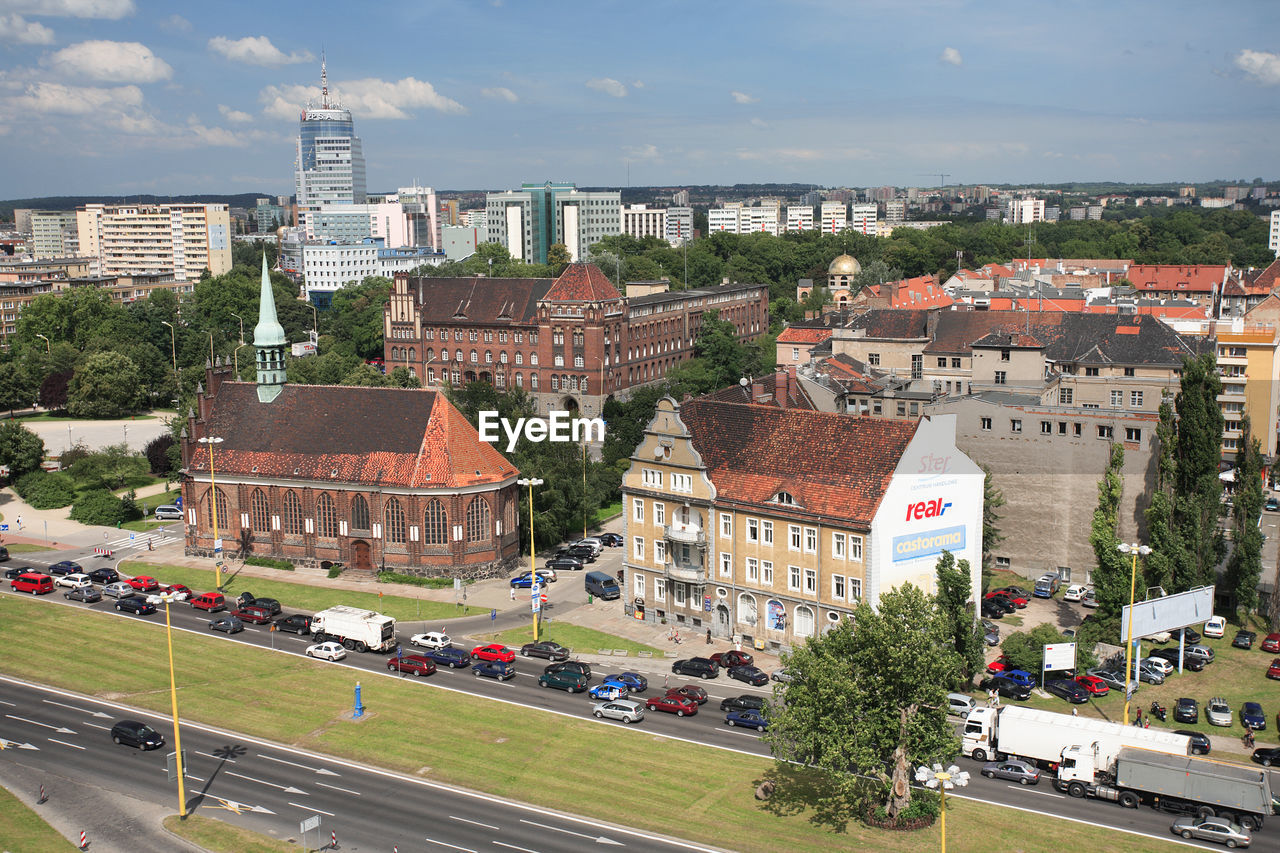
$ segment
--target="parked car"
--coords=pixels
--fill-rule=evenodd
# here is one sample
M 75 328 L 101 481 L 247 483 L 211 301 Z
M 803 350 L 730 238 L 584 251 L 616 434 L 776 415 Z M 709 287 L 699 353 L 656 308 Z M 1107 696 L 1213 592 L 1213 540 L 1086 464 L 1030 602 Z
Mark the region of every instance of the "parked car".
M 244 622 L 237 617 L 232 615 L 228 615 L 220 617 L 209 622 L 208 626 L 210 630 L 223 632 L 229 634 L 239 633 L 245 630 Z
M 1027 701 L 1031 695 L 1031 688 L 998 674 L 982 681 L 979 686 L 984 690 L 995 689 L 1001 697 L 1013 699 L 1019 701 Z
M 1145 642 L 1160 644 L 1164 644 L 1169 642 L 1171 638 L 1170 632 L 1166 631 L 1162 631 L 1145 636 L 1141 638 Z
M 567 660 L 570 655 L 570 649 L 552 641 L 540 641 L 535 643 L 527 643 L 522 646 L 520 652 L 521 656 L 528 657 L 532 656 L 557 661 Z
M 544 688 L 549 687 L 565 690 L 570 693 L 584 692 L 588 687 L 588 680 L 579 673 L 564 670 L 548 673 L 543 673 L 538 679 L 539 686 Z
M 1185 637 L 1185 645 L 1193 645 L 1201 642 L 1202 637 L 1199 632 L 1189 627 L 1177 629 L 1170 632 L 1170 637 L 1171 641 L 1176 642 Z
M 534 576 L 528 571 L 526 571 L 512 578 L 509 582 L 510 587 L 522 589 L 530 589 L 533 584 L 532 577 Z M 556 580 L 555 570 L 539 569 L 537 572 L 540 587 Z
M 1148 658 L 1138 663 L 1137 670 L 1139 681 L 1159 685 L 1163 684 L 1165 680 L 1165 671 L 1149 662 L 1153 659 Z
M 118 598 L 113 608 L 118 611 L 127 612 L 142 616 L 153 614 L 157 612 L 156 606 L 137 596 Z
M 1010 586 L 994 590 L 994 592 L 1005 596 L 1019 609 L 1025 608 L 1033 596 L 1028 592 L 1018 587 Z
M 159 589 L 160 585 L 157 580 L 153 577 L 145 575 L 130 577 L 127 581 L 134 590 L 141 592 L 152 592 Z
M 754 666 L 743 665 L 730 667 L 727 671 L 728 677 L 731 679 L 738 680 L 756 686 L 762 686 L 768 683 L 769 679 L 766 673 Z
M 610 533 L 602 533 L 599 537 L 606 547 L 620 547 L 624 544 L 624 540 L 621 534 L 609 532 Z
M 986 619 L 1001 619 L 1006 613 L 1005 608 L 991 601 L 985 600 L 980 604 L 980 616 Z
M 1256 732 L 1265 730 L 1267 726 L 1266 718 L 1259 703 L 1254 701 L 1246 701 L 1241 706 L 1239 714 L 1242 725 L 1247 726 Z
M 1215 659 L 1215 654 L 1212 648 L 1202 644 L 1198 643 L 1197 644 L 1184 646 L 1184 657 L 1189 658 L 1195 658 L 1200 660 L 1207 664 L 1212 663 Z
M 325 642 L 308 646 L 305 652 L 306 655 L 331 661 L 337 661 L 346 658 L 346 651 L 340 643 L 333 641 L 327 641 Z
M 1046 573 L 1036 580 L 1033 590 L 1033 596 L 1041 598 L 1050 598 L 1058 592 L 1061 581 L 1060 577 L 1055 573 Z
M 274 624 L 277 631 L 289 632 L 301 635 L 310 633 L 311 617 L 306 615 L 298 614 L 293 614 L 276 619 Z
M 1263 651 L 1275 653 L 1280 651 L 1280 633 L 1271 633 L 1263 640 L 1260 647 Z
M 1114 670 L 1099 668 L 1087 670 L 1088 675 L 1100 678 L 1110 689 L 1123 691 L 1125 687 L 1124 681 L 1121 673 Z M 1138 685 L 1136 681 L 1131 681 L 1130 688 L 1136 691 Z
M 76 589 L 88 587 L 92 587 L 94 585 L 86 573 L 75 573 L 58 577 L 54 582 L 56 587 L 63 587 L 71 589 Z
M 664 692 L 667 694 L 676 694 L 699 705 L 705 704 L 709 698 L 707 692 L 699 686 L 691 684 L 687 684 L 669 688 Z
M 543 668 L 547 673 L 565 670 L 576 672 L 589 679 L 592 677 L 592 671 L 589 664 L 579 661 L 564 661 L 560 662 L 552 663 Z
M 984 763 L 981 772 L 983 776 L 1016 781 L 1023 785 L 1034 785 L 1039 783 L 1041 772 L 1032 762 L 1016 759 L 1009 759 L 1002 761 Z
M 447 647 L 452 643 L 451 638 L 446 634 L 442 632 L 427 632 L 427 633 L 412 635 L 410 642 L 412 646 L 431 649 L 437 649 Z
M 642 693 L 646 691 L 648 687 L 648 682 L 646 678 L 638 673 L 628 671 L 615 675 L 607 675 L 603 677 L 603 682 L 607 684 L 610 683 L 618 684 L 624 687 L 631 693 Z
M 1280 679 L 1280 658 L 1275 658 L 1271 663 L 1266 674 L 1268 678 L 1276 679 Z
M 470 654 L 474 660 L 489 661 L 498 661 L 506 663 L 514 662 L 516 652 L 499 643 L 491 643 L 486 645 L 475 647 Z
M 725 714 L 725 721 L 727 726 L 754 728 L 760 732 L 767 731 L 768 723 L 760 710 L 731 710 Z
M 1005 677 L 1027 687 L 1033 687 L 1036 683 L 1036 679 L 1029 672 L 1018 669 L 1005 669 L 1002 674 Z
M 711 655 L 710 660 L 721 667 L 729 668 L 739 666 L 749 666 L 754 663 L 754 659 L 752 655 L 746 652 L 735 650 L 720 652 Z
M 793 680 L 793 676 L 791 672 L 785 668 L 772 671 L 771 676 L 770 675 L 772 681 L 782 683 L 791 683 Z
M 1091 587 L 1086 592 L 1081 602 L 1082 606 L 1089 608 L 1096 608 L 1098 605 L 1096 590 Z
M 1064 593 L 1064 600 L 1071 602 L 1081 602 L 1089 588 L 1085 585 L 1081 584 L 1071 584 Z
M 463 649 L 451 646 L 440 648 L 428 648 L 423 652 L 423 656 L 428 658 L 439 665 L 455 668 L 463 668 L 469 665 L 471 661 L 470 654 Z
M 63 594 L 65 599 L 76 601 L 81 601 L 87 603 L 94 603 L 102 600 L 102 593 L 95 587 L 91 585 L 90 586 L 69 590 Z
M 488 677 L 503 681 L 515 678 L 516 672 L 514 665 L 508 662 L 496 660 L 482 660 L 471 667 L 473 674 L 478 677 Z
M 1157 670 L 1166 677 L 1173 673 L 1175 666 L 1163 657 L 1147 656 L 1141 663 L 1148 665 Z
M 605 700 L 611 700 L 624 699 L 628 697 L 629 693 L 628 689 L 620 684 L 607 682 L 593 686 L 588 689 L 589 696 L 594 699 Z
M 1171 828 L 1173 833 L 1179 835 L 1185 839 L 1195 839 L 1213 841 L 1231 847 L 1248 847 L 1251 842 L 1251 833 L 1238 824 L 1221 817 L 1197 817 L 1188 816 L 1175 819 Z
M 581 571 L 584 567 L 583 561 L 573 557 L 567 556 L 558 556 L 544 561 L 544 567 L 548 569 L 560 571 Z
M 133 597 L 137 592 L 127 582 L 117 581 L 105 585 L 102 590 L 103 595 L 109 597 L 116 598 Z
M 1264 503 L 1264 509 L 1268 511 L 1280 511 L 1280 499 L 1275 496 L 1268 496 Z
M 1280 764 L 1280 747 L 1267 747 L 1255 749 L 1251 755 L 1251 760 L 1268 768 L 1274 764 Z
M 257 624 L 265 624 L 272 621 L 272 614 L 266 609 L 255 604 L 244 606 L 232 611 L 231 615 L 235 616 L 246 622 Z
M 420 655 L 398 655 L 388 659 L 387 666 L 388 671 L 408 673 L 416 677 L 434 674 L 437 670 L 436 664 L 428 658 Z
M 1179 665 L 1179 650 L 1174 648 L 1152 650 L 1149 657 L 1158 658 L 1165 661 L 1175 668 Z M 1183 668 L 1193 671 L 1203 671 L 1205 664 L 1203 660 L 1184 653 L 1182 660 Z
M 51 565 L 48 570 L 48 575 L 57 576 L 75 573 L 80 573 L 84 571 L 82 567 L 77 563 L 69 560 L 63 560 Z
M 962 719 L 966 719 L 971 711 L 976 707 L 976 702 L 973 697 L 965 694 L 952 692 L 947 694 L 948 709 L 948 713 L 958 716 Z
M 88 572 L 88 576 L 96 583 L 103 584 L 107 584 L 115 582 L 120 579 L 117 571 L 112 568 L 101 568 Z
M 1203 626 L 1203 636 L 1211 638 L 1220 638 L 1224 636 L 1226 625 L 1226 618 L 1215 615 L 1205 622 Z
M 1206 708 L 1206 718 L 1211 725 L 1222 727 L 1230 727 L 1233 723 L 1232 713 L 1230 708 L 1226 701 L 1220 697 L 1214 697 L 1209 702 Z
M 1174 734 L 1182 735 L 1189 738 L 1191 751 L 1193 755 L 1206 755 L 1210 753 L 1211 749 L 1211 742 L 1207 735 L 1193 730 L 1175 730 Z
M 624 699 L 619 699 L 600 703 L 593 706 L 592 715 L 599 718 L 617 719 L 627 724 L 641 720 L 644 716 L 644 707 L 637 702 Z
M 1232 646 L 1238 648 L 1247 650 L 1251 649 L 1256 639 L 1256 632 L 1240 629 L 1236 634 L 1232 641 Z
M 720 711 L 743 710 L 754 710 L 758 711 L 762 710 L 767 701 L 762 697 L 754 695 L 748 695 L 744 694 L 736 697 L 727 697 L 720 702 Z
M 1017 610 L 1016 605 L 1006 596 L 996 593 L 990 593 L 984 600 L 984 608 L 993 609 L 999 611 L 1001 615 L 1012 614 Z
M 580 546 L 576 545 L 572 545 L 558 550 L 555 556 L 557 558 L 568 557 L 576 559 L 584 563 L 592 563 L 596 561 L 597 556 L 595 552 L 591 547 L 584 545 Z
M 1108 684 L 1100 678 L 1086 674 L 1075 676 L 1074 681 L 1083 687 L 1094 696 L 1104 696 L 1109 694 L 1110 688 Z
M 981 622 L 984 633 L 984 642 L 989 646 L 995 646 L 999 644 L 1000 640 L 1000 634 L 999 627 L 987 619 L 982 619 Z
M 138 748 L 144 750 L 158 749 L 164 746 L 165 741 L 162 735 L 146 723 L 134 720 L 122 720 L 115 723 L 111 730 L 111 737 L 114 743 Z
M 1173 715 L 1175 722 L 1179 722 L 1191 724 L 1197 724 L 1199 719 L 1199 706 L 1195 699 L 1187 697 L 1180 697 L 1177 701 L 1174 708 Z
M 652 711 L 658 710 L 673 713 L 677 716 L 691 716 L 697 713 L 698 704 L 677 694 L 666 694 L 668 695 L 651 697 L 644 702 L 646 709 Z
M 1070 703 L 1077 704 L 1087 703 L 1090 698 L 1089 691 L 1075 682 L 1065 679 L 1056 679 L 1045 683 L 1044 690 L 1049 693 L 1059 696 Z
M 696 657 L 677 661 L 672 664 L 672 674 L 694 676 L 707 679 L 718 677 L 719 665 L 707 658 Z
M 1001 656 L 986 665 L 986 671 L 990 673 L 1000 673 L 1012 667 L 1006 655 Z

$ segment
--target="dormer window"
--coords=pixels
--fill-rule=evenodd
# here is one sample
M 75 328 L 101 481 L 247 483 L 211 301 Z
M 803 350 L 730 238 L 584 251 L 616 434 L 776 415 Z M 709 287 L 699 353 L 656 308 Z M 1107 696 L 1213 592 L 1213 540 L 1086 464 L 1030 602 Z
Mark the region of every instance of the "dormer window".
M 784 505 L 792 506 L 797 504 L 794 498 L 789 492 L 781 491 L 774 496 L 774 502 Z

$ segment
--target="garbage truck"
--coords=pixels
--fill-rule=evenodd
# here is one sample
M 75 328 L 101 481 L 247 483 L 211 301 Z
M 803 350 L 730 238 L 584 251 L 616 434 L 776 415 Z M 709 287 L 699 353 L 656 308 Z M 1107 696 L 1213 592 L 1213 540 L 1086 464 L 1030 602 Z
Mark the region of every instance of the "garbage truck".
M 391 652 L 398 646 L 395 631 L 396 622 L 394 618 L 369 610 L 342 605 L 337 605 L 312 615 L 311 628 L 315 642 L 335 641 L 340 643 L 349 651 L 363 652 L 368 651 Z

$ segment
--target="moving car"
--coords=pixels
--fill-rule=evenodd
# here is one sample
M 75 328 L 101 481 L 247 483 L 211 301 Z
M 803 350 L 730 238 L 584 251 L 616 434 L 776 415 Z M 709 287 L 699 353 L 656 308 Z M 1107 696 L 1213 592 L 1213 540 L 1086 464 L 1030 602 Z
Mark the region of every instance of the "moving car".
M 1265 730 L 1267 725 L 1265 716 L 1259 703 L 1252 701 L 1246 701 L 1241 706 L 1239 714 L 1242 725 L 1247 726 L 1256 732 Z
M 677 661 L 672 664 L 672 674 L 693 676 L 708 679 L 717 677 L 719 672 L 719 664 L 707 658 L 696 657 Z
M 193 609 L 209 612 L 218 612 L 226 609 L 225 597 L 221 593 L 209 592 L 193 596 L 189 601 Z
M 105 585 L 102 590 L 104 596 L 115 598 L 121 598 L 134 596 L 136 592 L 127 582 L 117 581 Z
M 1076 682 L 1064 679 L 1056 679 L 1045 683 L 1044 690 L 1049 693 L 1056 695 L 1073 704 L 1080 704 L 1087 703 L 1090 698 L 1089 692 Z
M 1232 641 L 1232 646 L 1247 650 L 1251 649 L 1256 639 L 1256 632 L 1240 629 L 1236 634 Z
M 691 716 L 697 713 L 697 703 L 676 694 L 666 694 L 668 695 L 651 697 L 645 701 L 645 707 L 651 711 L 660 710 L 671 713 L 681 717 L 686 716 Z
M 74 573 L 58 577 L 55 581 L 55 586 L 76 589 L 94 586 L 88 575 L 83 573 Z
M 738 680 L 756 686 L 761 686 L 767 684 L 769 680 L 768 676 L 761 670 L 755 666 L 745 665 L 729 667 L 727 674 L 730 679 Z
M 1175 730 L 1173 734 L 1183 735 L 1190 739 L 1191 754 L 1195 755 L 1206 755 L 1210 753 L 1211 749 L 1211 743 L 1207 735 L 1193 730 Z
M 592 672 L 589 664 L 579 661 L 563 661 L 547 665 L 543 670 L 547 673 L 566 670 L 577 672 L 590 680 Z
M 729 650 L 711 655 L 710 660 L 719 666 L 728 668 L 738 666 L 751 666 L 754 662 L 753 656 L 746 652 L 735 650 Z
M 228 634 L 232 634 L 242 632 L 245 628 L 244 623 L 238 618 L 232 615 L 229 615 L 220 617 L 209 622 L 208 626 L 210 630 L 223 632 Z
M 94 603 L 102 600 L 102 593 L 95 587 L 91 585 L 90 586 L 69 590 L 63 594 L 65 599 L 76 601 L 82 601 L 86 603 Z
M 603 677 L 604 684 L 617 684 L 624 687 L 631 693 L 641 693 L 646 691 L 648 687 L 648 683 L 646 678 L 638 673 L 628 671 L 615 675 L 607 675 Z
M 1042 773 L 1032 762 L 1016 759 L 1009 759 L 1004 761 L 988 762 L 983 765 L 981 774 L 989 778 L 999 778 L 1018 782 L 1023 785 L 1033 785 L 1038 784 Z
M 253 605 L 268 610 L 273 617 L 281 614 L 282 608 L 278 600 L 271 598 L 259 597 L 250 602 Z
M 157 590 L 147 596 L 147 600 L 154 604 L 158 605 L 164 602 L 166 596 L 172 601 L 188 601 L 194 593 L 189 588 L 182 584 L 173 584 L 171 585 L 163 585 Z
M 1251 755 L 1251 760 L 1268 768 L 1274 764 L 1280 764 L 1280 747 L 1264 747 L 1255 749 Z
M 275 620 L 274 624 L 277 631 L 288 632 L 301 635 L 310 633 L 311 617 L 306 615 L 298 614 L 291 614 Z
M 1180 697 L 1177 701 L 1174 708 L 1173 715 L 1175 722 L 1179 722 L 1191 724 L 1197 724 L 1199 717 L 1199 707 L 1196 699 L 1185 697 Z
M 511 663 L 497 660 L 483 660 L 472 666 L 472 673 L 478 677 L 482 676 L 504 681 L 515 677 L 516 673 L 515 668 Z
M 139 749 L 148 750 L 161 748 L 165 743 L 163 736 L 146 723 L 134 720 L 122 720 L 115 723 L 111 730 L 111 738 L 115 744 L 135 747 Z
M 1205 637 L 1214 638 L 1222 638 L 1225 632 L 1226 618 L 1215 615 L 1205 622 L 1203 626 L 1203 633 Z
M 4 580 L 11 580 L 26 572 L 35 571 L 35 569 L 29 566 L 13 566 L 5 569 L 3 573 Z
M 644 716 L 644 708 L 637 702 L 624 699 L 619 699 L 600 703 L 593 706 L 592 715 L 599 718 L 617 719 L 627 724 L 641 720 Z
M 156 606 L 137 596 L 118 598 L 113 608 L 118 611 L 128 612 L 138 615 L 150 615 L 157 612 Z
M 544 561 L 544 568 L 559 571 L 581 571 L 584 567 L 583 561 L 573 557 L 567 556 L 558 556 Z
M 967 718 L 969 714 L 976 706 L 976 702 L 973 697 L 960 693 L 947 693 L 948 713 L 956 715 L 963 719 Z
M 266 609 L 255 604 L 244 606 L 232 611 L 231 615 L 235 616 L 246 622 L 257 624 L 265 624 L 272 621 L 272 614 Z
M 622 535 L 617 533 L 601 533 L 599 537 L 606 547 L 621 547 L 624 542 Z
M 665 691 L 667 695 L 677 695 L 694 702 L 699 705 L 705 704 L 709 698 L 707 692 L 697 685 L 689 684 L 669 688 Z
M 132 588 L 140 592 L 151 592 L 159 589 L 160 585 L 154 577 L 143 575 L 130 577 L 127 581 Z
M 16 577 L 10 581 L 11 589 L 16 592 L 28 592 L 33 595 L 53 593 L 54 585 L 53 578 L 48 575 L 35 572 L 26 572 Z
M 754 728 L 758 731 L 763 732 L 769 727 L 767 721 L 760 710 L 731 710 L 725 714 L 725 721 L 727 726 Z
M 605 700 L 613 700 L 624 699 L 629 696 L 629 692 L 623 685 L 606 682 L 601 684 L 590 687 L 588 691 L 590 697 L 594 699 Z
M 762 710 L 767 701 L 762 697 L 753 695 L 741 695 L 734 697 L 728 697 L 721 701 L 720 706 L 720 711 L 745 710 L 753 710 L 758 711 Z
M 1211 725 L 1223 727 L 1229 727 L 1233 724 L 1232 715 L 1230 708 L 1226 701 L 1220 697 L 1213 697 L 1208 703 L 1206 709 L 1206 718 Z
M 1268 511 L 1280 511 L 1280 499 L 1275 496 L 1268 496 L 1264 503 L 1264 509 Z
M 1072 602 L 1081 602 L 1088 590 L 1088 586 L 1081 584 L 1071 584 L 1064 593 L 1064 600 Z
M 119 581 L 119 574 L 114 568 L 99 568 L 88 573 L 89 578 L 98 584 L 107 584 Z
M 533 586 L 532 575 L 528 570 L 514 577 L 508 582 L 511 588 L 529 589 Z M 539 587 L 558 580 L 553 570 L 540 569 L 537 572 Z
M 533 656 L 556 661 L 563 661 L 568 659 L 570 655 L 570 649 L 552 641 L 540 641 L 538 642 L 525 644 L 521 647 L 520 654 L 525 657 Z
M 1224 844 L 1229 847 L 1248 847 L 1251 842 L 1251 836 L 1248 830 L 1235 823 L 1220 817 L 1187 817 L 1176 818 L 1171 828 L 1172 832 L 1186 839 L 1200 839 Z
M 428 632 L 426 633 L 413 635 L 410 641 L 411 645 L 418 647 L 432 649 L 437 649 L 446 647 L 451 644 L 451 638 L 446 634 L 442 632 Z
M 154 515 L 157 520 L 182 520 L 183 516 L 182 510 L 175 505 L 160 505 L 155 508 Z
M 405 655 L 390 657 L 387 662 L 387 670 L 394 671 L 411 674 L 417 677 L 434 674 L 437 670 L 436 664 L 431 660 L 421 655 Z
M 553 687 L 564 690 L 570 693 L 584 692 L 588 687 L 588 680 L 579 673 L 565 670 L 541 674 L 537 680 L 540 687 Z
M 499 643 L 492 643 L 476 647 L 471 652 L 472 659 L 484 661 L 497 661 L 507 663 L 513 662 L 515 658 L 515 652 L 504 645 Z
M 451 646 L 440 648 L 428 648 L 423 652 L 423 656 L 429 658 L 437 664 L 454 668 L 464 668 L 471 663 L 470 655 L 463 649 Z
M 64 560 L 56 563 L 50 566 L 48 572 L 50 575 L 57 576 L 75 573 L 80 573 L 84 571 L 82 567 L 77 563 L 69 560 Z
M 346 658 L 346 651 L 340 643 L 333 641 L 327 641 L 325 642 L 308 646 L 305 652 L 306 655 L 331 661 L 337 661 Z

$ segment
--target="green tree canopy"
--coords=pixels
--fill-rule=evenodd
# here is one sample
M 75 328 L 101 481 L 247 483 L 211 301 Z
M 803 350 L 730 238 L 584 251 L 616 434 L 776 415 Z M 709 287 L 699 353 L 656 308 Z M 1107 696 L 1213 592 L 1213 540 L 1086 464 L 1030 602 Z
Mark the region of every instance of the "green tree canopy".
M 117 418 L 137 411 L 144 400 L 137 366 L 126 356 L 113 352 L 99 352 L 86 358 L 73 377 L 69 391 L 68 410 L 73 417 L 102 418 Z
M 0 464 L 9 467 L 9 481 L 15 480 L 31 472 L 39 470 L 45 454 L 45 448 L 42 439 L 17 420 L 4 420 L 0 425 Z

